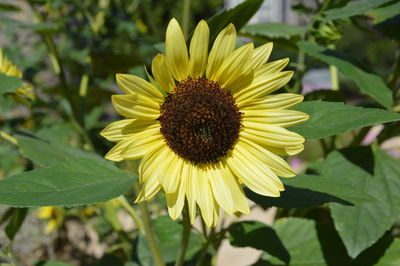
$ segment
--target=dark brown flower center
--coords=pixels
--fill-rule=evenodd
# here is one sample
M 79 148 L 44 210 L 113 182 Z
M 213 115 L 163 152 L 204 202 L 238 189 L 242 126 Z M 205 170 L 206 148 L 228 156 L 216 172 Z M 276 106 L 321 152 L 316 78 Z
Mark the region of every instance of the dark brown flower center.
M 241 123 L 241 114 L 230 92 L 220 87 L 219 83 L 202 78 L 189 78 L 180 82 L 175 88 L 173 93 L 167 96 L 164 102 L 161 106 L 160 116 L 161 132 L 165 139 L 168 146 L 177 154 L 183 158 L 188 160 L 195 164 L 216 162 L 222 157 L 226 156 L 228 151 L 232 148 L 239 135 Z

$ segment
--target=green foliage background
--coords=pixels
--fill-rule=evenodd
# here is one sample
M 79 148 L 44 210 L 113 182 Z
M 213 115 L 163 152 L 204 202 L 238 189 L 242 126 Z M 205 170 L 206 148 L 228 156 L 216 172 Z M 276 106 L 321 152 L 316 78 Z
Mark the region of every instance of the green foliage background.
M 161 194 L 148 205 L 129 205 L 137 195 L 137 175 L 135 163 L 112 164 L 101 158 L 112 146 L 98 134 L 109 123 L 118 119 L 110 104 L 111 95 L 118 91 L 113 74 L 122 72 L 147 77 L 146 72 L 154 55 L 163 50 L 164 33 L 169 19 L 175 17 L 181 22 L 187 18 L 188 35 L 200 19 L 206 19 L 210 27 L 212 38 L 229 23 L 234 23 L 240 35 L 258 44 L 274 41 L 273 59 L 289 56 L 291 60 L 289 68 L 295 70 L 295 77 L 280 92 L 302 93 L 302 78 L 311 68 L 330 67 L 333 90 L 319 90 L 305 94 L 305 102 L 295 108 L 310 115 L 308 122 L 290 129 L 307 138 L 305 151 L 298 156 L 304 168 L 296 178 L 283 180 L 287 189 L 280 198 L 263 197 L 246 190 L 248 197 L 260 208 L 278 207 L 273 224 L 269 225 L 256 221 L 227 222 L 214 229 L 192 230 L 185 265 L 212 265 L 223 239 L 228 239 L 233 247 L 251 247 L 263 251 L 256 265 L 400 265 L 400 162 L 383 150 L 382 142 L 400 137 L 400 2 L 391 0 L 292 1 L 292 9 L 305 17 L 305 24 L 300 26 L 278 23 L 246 24 L 264 1 L 248 0 L 230 10 L 222 10 L 222 0 L 192 1 L 189 14 L 184 10 L 188 1 L 122 0 L 79 1 L 71 0 L 31 0 L 0 3 L 1 46 L 7 57 L 23 71 L 23 79 L 0 74 L 0 205 L 8 206 L 0 209 L 0 224 L 8 240 L 7 245 L 0 248 L 0 264 L 23 265 L 13 242 L 27 217 L 35 215 L 37 207 L 56 206 L 58 211 L 47 218 L 57 221 L 56 231 L 52 233 L 58 262 L 51 261 L 49 255 L 27 261 L 32 265 L 63 265 L 63 249 L 55 247 L 67 229 L 65 222 L 72 219 L 93 227 L 100 240 L 107 246 L 101 258 L 69 254 L 64 262 L 86 265 L 173 265 L 181 242 L 182 223 L 165 216 L 165 203 Z M 25 81 L 33 85 L 37 99 L 18 103 L 14 93 Z M 137 224 L 133 229 L 124 230 L 116 212 L 128 213 Z M 383 124 L 382 130 L 365 145 L 374 125 Z M 157 246 L 162 261 L 157 260 L 152 246 Z M 143 222 L 137 217 L 137 212 L 144 217 Z M 93 208 L 92 214 L 88 214 L 87 208 Z

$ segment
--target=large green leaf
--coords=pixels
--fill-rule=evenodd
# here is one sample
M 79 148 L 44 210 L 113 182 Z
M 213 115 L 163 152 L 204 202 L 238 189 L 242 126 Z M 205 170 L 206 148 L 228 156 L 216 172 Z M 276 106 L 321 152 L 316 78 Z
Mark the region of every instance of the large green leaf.
M 390 0 L 361 0 L 357 1 L 350 1 L 346 6 L 339 8 L 329 10 L 324 14 L 326 15 L 325 20 L 341 19 L 363 14 L 370 10 L 388 2 L 392 1 Z
M 335 102 L 314 101 L 304 102 L 295 108 L 294 109 L 310 114 L 309 120 L 297 126 L 291 127 L 290 130 L 294 131 L 309 139 L 316 139 L 334 135 L 372 125 L 400 120 L 400 114 L 390 111 L 380 109 L 356 107 Z
M 395 159 L 391 158 L 385 153 L 379 150 L 375 151 L 373 156 L 368 155 L 367 148 L 357 148 L 344 150 L 340 152 L 334 151 L 327 157 L 326 161 L 321 164 L 317 168 L 322 174 L 333 179 L 343 182 L 343 186 L 349 186 L 358 189 L 367 193 L 376 200 L 356 206 L 347 206 L 334 203 L 330 204 L 332 215 L 336 228 L 344 243 L 349 254 L 352 258 L 356 257 L 362 251 L 374 243 L 389 229 L 400 214 L 400 169 L 400 164 Z
M 297 42 L 298 47 L 306 53 L 328 64 L 336 66 L 337 68 L 343 76 L 354 81 L 362 92 L 370 96 L 385 107 L 390 108 L 393 103 L 392 95 L 391 91 L 384 82 L 378 75 L 368 72 L 355 64 L 351 63 L 352 60 L 337 52 L 318 45 L 316 44 L 304 41 Z
M 396 238 L 391 245 L 386 251 L 384 255 L 378 262 L 376 265 L 377 266 L 396 266 L 400 265 L 400 255 L 399 257 L 400 251 L 400 239 Z
M 389 5 L 371 10 L 368 14 L 372 17 L 374 18 L 374 23 L 380 23 L 388 19 L 400 14 L 400 2 L 398 2 L 396 3 L 391 4 L 393 5 Z
M 289 39 L 295 36 L 300 36 L 304 34 L 307 28 L 303 27 L 294 25 L 279 23 L 261 23 L 259 24 L 253 24 L 245 26 L 242 30 L 242 33 L 255 36 L 261 36 L 269 38 L 280 38 Z
M 254 202 L 264 207 L 270 207 L 272 206 L 288 208 L 303 208 L 317 206 L 330 202 L 334 202 L 346 205 L 360 204 L 373 200 L 369 195 L 353 187 L 346 186 L 341 180 L 337 180 L 329 177 L 313 175 L 299 175 L 294 178 L 282 180 L 285 185 L 285 189 L 278 198 L 261 196 L 246 189 L 246 195 Z
M 290 259 L 289 253 L 281 241 L 273 228 L 267 225 L 260 222 L 254 221 L 245 221 L 232 224 L 228 229 L 230 236 L 230 241 L 231 245 L 239 247 L 252 247 L 266 252 L 288 264 Z
M 237 31 L 239 31 L 242 27 L 246 25 L 247 23 L 259 9 L 263 1 L 264 0 L 247 0 L 242 3 L 229 10 L 225 10 L 215 15 L 207 20 L 210 30 L 210 40 L 213 41 L 216 37 L 219 32 L 229 24 L 232 23 L 234 24 Z
M 17 77 L 13 76 L 8 76 L 2 73 L 0 73 L 0 94 L 6 93 L 8 92 L 12 92 L 19 88 L 21 88 L 23 87 L 23 83 L 21 79 Z
M 182 225 L 176 221 L 174 221 L 168 216 L 158 216 L 153 222 L 154 233 L 155 233 L 157 243 L 159 244 L 160 251 L 164 262 L 169 263 L 175 261 L 181 244 L 182 232 Z M 148 266 L 155 265 L 153 258 L 147 243 L 143 236 L 139 236 L 139 242 L 137 248 L 137 253 L 142 266 Z M 192 231 L 191 233 L 187 250 L 185 257 L 186 260 L 190 260 L 201 248 L 203 243 L 199 235 Z
M 38 139 L 19 136 L 17 139 L 23 154 L 36 163 L 46 167 L 41 169 L 34 170 L 15 175 L 0 181 L 0 204 L 18 207 L 43 206 L 71 206 L 104 202 L 116 197 L 128 191 L 133 185 L 136 179 L 135 177 L 117 168 L 110 163 L 98 156 L 78 149 L 62 145 L 49 143 Z

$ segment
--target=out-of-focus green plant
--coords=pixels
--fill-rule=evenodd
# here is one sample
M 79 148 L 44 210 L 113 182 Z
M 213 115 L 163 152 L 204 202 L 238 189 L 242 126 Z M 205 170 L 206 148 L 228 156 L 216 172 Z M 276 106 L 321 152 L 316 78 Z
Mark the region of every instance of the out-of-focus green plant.
M 189 1 L 121 0 L 29 0 L 23 1 L 6 1 L 0 5 L 0 204 L 6 206 L 0 213 L 0 223 L 8 239 L 7 247 L 0 247 L 0 261 L 14 265 L 23 259 L 15 252 L 18 242 L 18 232 L 24 229 L 26 217 L 39 217 L 45 220 L 48 232 L 53 231 L 55 257 L 46 255 L 33 260 L 52 260 L 66 258 L 76 262 L 81 255 L 81 264 L 108 265 L 183 265 L 212 265 L 223 239 L 229 239 L 232 246 L 255 248 L 264 252 L 255 265 L 397 265 L 400 258 L 399 222 L 400 212 L 400 166 L 399 161 L 400 113 L 400 6 L 398 1 L 388 0 L 293 1 L 292 10 L 300 14 L 303 22 L 298 25 L 279 23 L 246 24 L 264 1 L 248 0 L 230 10 L 221 10 L 222 0 Z M 274 44 L 273 58 L 291 57 L 288 69 L 296 71 L 294 77 L 279 93 L 302 93 L 306 101 L 294 109 L 311 115 L 306 123 L 289 128 L 307 138 L 305 150 L 298 156 L 288 160 L 299 173 L 295 178 L 283 180 L 286 189 L 279 198 L 259 196 L 246 189 L 246 194 L 255 204 L 252 208 L 277 208 L 273 225 L 268 225 L 260 222 L 223 219 L 215 228 L 197 227 L 187 231 L 188 225 L 165 216 L 167 207 L 163 196 L 156 196 L 150 203 L 132 204 L 138 193 L 138 161 L 111 163 L 101 158 L 112 146 L 98 135 L 106 125 L 119 118 L 110 106 L 111 94 L 118 93 L 114 73 L 128 73 L 152 80 L 150 61 L 158 52 L 163 52 L 167 23 L 173 17 L 180 21 L 187 36 L 191 36 L 195 25 L 203 18 L 209 23 L 211 40 L 230 23 L 234 24 L 239 34 L 261 45 L 272 40 Z M 72 247 L 78 254 L 65 256 L 63 247 L 69 227 L 67 221 L 79 221 L 86 230 L 93 230 L 101 246 L 106 246 L 99 257 L 88 250 Z M 303 78 L 315 68 L 327 68 L 330 74 L 329 89 L 306 89 Z

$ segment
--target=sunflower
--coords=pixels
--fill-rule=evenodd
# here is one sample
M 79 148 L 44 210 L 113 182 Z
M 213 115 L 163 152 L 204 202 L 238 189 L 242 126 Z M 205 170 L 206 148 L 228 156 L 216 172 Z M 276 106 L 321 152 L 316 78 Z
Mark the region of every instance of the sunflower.
M 112 95 L 112 102 L 116 111 L 127 119 L 111 123 L 100 134 L 108 140 L 117 143 L 105 156 L 108 160 L 116 161 L 141 159 L 139 167 L 139 180 L 143 185 L 136 202 L 148 200 L 163 188 L 165 194 L 169 213 L 172 219 L 178 219 L 187 200 L 191 223 L 195 221 L 197 205 L 207 226 L 212 227 L 217 224 L 220 206 L 227 214 L 241 213 L 250 214 L 249 207 L 242 185 L 263 196 L 279 197 L 284 187 L 279 177 L 292 177 L 296 174 L 280 155 L 292 155 L 303 151 L 304 138 L 284 128 L 298 124 L 308 119 L 308 114 L 287 109 L 300 103 L 304 99 L 301 95 L 286 93 L 270 95 L 288 82 L 293 75 L 293 71 L 282 71 L 288 63 L 288 58 L 267 63 L 272 49 L 272 42 L 256 48 L 250 43 L 236 49 L 236 28 L 231 24 L 221 31 L 214 42 L 209 55 L 209 29 L 206 21 L 201 21 L 195 29 L 188 51 L 182 31 L 177 21 L 172 18 L 166 31 L 165 54 L 158 54 L 152 61 L 153 84 L 133 75 L 117 74 L 117 83 L 125 95 Z
M 2 49 L 0 47 L 0 73 L 4 74 L 8 76 L 14 76 L 20 78 L 22 78 L 22 72 L 10 61 L 7 58 L 3 53 Z M 34 96 L 33 88 L 31 85 L 24 83 L 24 86 L 20 88 L 13 92 L 12 93 L 15 99 L 22 102 L 26 104 L 30 103 L 24 98 L 35 99 L 35 94 Z

